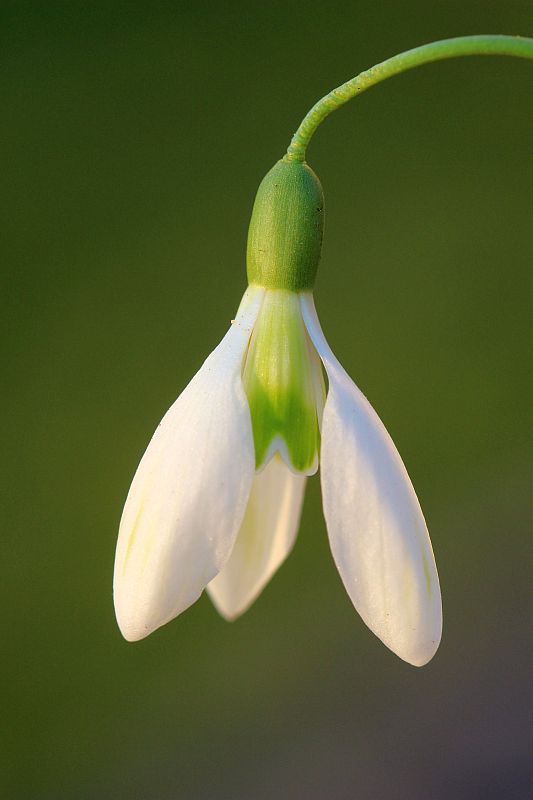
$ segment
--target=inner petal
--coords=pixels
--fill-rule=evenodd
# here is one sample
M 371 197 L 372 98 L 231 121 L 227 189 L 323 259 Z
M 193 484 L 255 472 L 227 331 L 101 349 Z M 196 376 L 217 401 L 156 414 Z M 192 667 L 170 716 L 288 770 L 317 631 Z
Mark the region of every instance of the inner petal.
M 245 611 L 252 603 L 292 549 L 299 523 L 306 479 L 304 475 L 295 475 L 276 455 L 260 473 L 255 475 L 245 515 L 230 557 L 218 575 L 208 584 L 207 589 L 218 611 L 228 619 L 233 619 Z
M 310 341 L 302 319 L 298 294 L 284 290 L 268 290 L 265 294 L 259 316 L 254 327 L 243 371 L 243 382 L 250 406 L 256 457 L 256 470 L 263 468 L 277 451 L 292 471 L 309 475 L 317 471 L 320 440 L 319 421 L 323 406 L 324 389 L 319 357 Z

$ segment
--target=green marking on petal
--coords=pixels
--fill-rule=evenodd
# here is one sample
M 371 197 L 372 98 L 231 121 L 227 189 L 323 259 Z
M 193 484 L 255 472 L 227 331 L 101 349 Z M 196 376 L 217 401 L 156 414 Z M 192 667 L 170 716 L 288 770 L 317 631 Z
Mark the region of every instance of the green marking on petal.
M 429 597 L 433 595 L 432 582 L 433 571 L 431 567 L 431 560 L 428 555 L 426 547 L 427 532 L 425 526 L 418 516 L 413 515 L 413 524 L 417 532 L 419 544 L 421 550 L 422 566 L 426 591 Z
M 243 373 L 243 382 L 250 406 L 256 456 L 256 468 L 261 468 L 277 450 L 294 471 L 312 474 L 317 470 L 320 438 L 317 414 L 316 375 L 320 367 L 318 355 L 310 343 L 302 318 L 297 293 L 285 290 L 267 290 L 253 331 Z
M 427 592 L 431 597 L 432 591 L 431 572 L 430 567 L 427 556 L 425 552 L 423 552 L 422 555 L 423 564 L 423 568 Z
M 138 510 L 130 532 L 123 563 L 123 575 L 125 572 L 126 568 L 137 534 L 140 520 L 143 508 L 141 503 Z

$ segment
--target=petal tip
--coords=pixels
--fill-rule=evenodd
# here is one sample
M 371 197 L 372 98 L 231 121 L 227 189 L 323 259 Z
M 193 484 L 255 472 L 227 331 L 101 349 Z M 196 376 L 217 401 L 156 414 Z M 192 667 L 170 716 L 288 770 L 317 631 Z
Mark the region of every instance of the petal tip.
M 206 587 L 210 598 L 216 610 L 225 621 L 230 623 L 235 621 L 248 610 L 256 598 L 255 594 L 248 602 L 242 603 L 223 602 L 227 599 L 222 597 L 221 594 L 217 592 L 209 585 Z
M 420 668 L 426 666 L 434 657 L 438 649 L 441 640 L 431 644 L 431 646 L 427 648 L 429 649 L 418 652 L 405 655 L 398 653 L 397 655 L 405 661 L 415 667 Z
M 150 630 L 140 630 L 133 626 L 121 626 L 119 622 L 119 628 L 122 635 L 124 639 L 128 642 L 134 642 L 139 641 L 147 637 L 152 631 Z
M 139 641 L 145 638 L 157 628 L 150 625 L 143 624 L 136 620 L 125 618 L 116 613 L 117 624 L 124 639 L 129 642 Z
M 146 637 L 156 629 L 160 625 L 155 625 L 139 615 L 138 609 L 132 608 L 130 603 L 124 602 L 124 598 L 120 599 L 119 595 L 115 592 L 114 603 L 116 620 L 120 631 L 124 639 L 129 642 L 138 641 Z
M 424 636 L 420 630 L 417 636 L 414 630 L 412 638 L 399 631 L 397 637 L 390 636 L 384 637 L 380 637 L 385 645 L 400 658 L 411 665 L 419 668 L 425 666 L 433 659 L 440 645 L 442 630 L 442 617 L 440 617 L 435 622 L 433 631 L 427 629 Z

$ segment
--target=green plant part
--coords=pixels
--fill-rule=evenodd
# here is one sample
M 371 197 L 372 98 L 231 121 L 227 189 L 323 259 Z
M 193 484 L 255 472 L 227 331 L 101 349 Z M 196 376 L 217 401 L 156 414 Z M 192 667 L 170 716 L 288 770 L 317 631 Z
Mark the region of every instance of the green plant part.
M 294 471 L 310 475 L 315 473 L 318 467 L 320 434 L 319 425 L 325 400 L 325 391 L 320 360 L 310 341 L 302 318 L 298 296 L 293 292 L 279 289 L 266 292 L 251 339 L 243 373 L 243 385 L 250 405 L 257 469 L 265 466 L 275 452 L 279 452 L 286 464 Z

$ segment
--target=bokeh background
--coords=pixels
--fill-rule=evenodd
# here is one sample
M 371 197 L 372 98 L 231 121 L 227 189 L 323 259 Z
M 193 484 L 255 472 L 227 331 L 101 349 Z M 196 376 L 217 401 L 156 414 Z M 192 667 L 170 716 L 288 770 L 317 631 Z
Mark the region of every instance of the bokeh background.
M 443 587 L 445 628 L 441 650 L 422 671 L 401 662 L 367 631 L 350 605 L 329 554 L 317 478 L 310 482 L 296 549 L 251 610 L 233 625 L 221 621 L 205 596 L 177 620 L 138 644 L 124 643 L 114 621 L 110 584 L 117 526 L 132 474 L 158 420 L 226 330 L 245 287 L 245 240 L 258 181 L 285 150 L 291 134 L 310 105 L 328 90 L 383 58 L 429 40 L 479 32 L 533 33 L 530 1 L 357 0 L 350 2 L 5 2 L 0 3 L 2 127 L 2 378 L 2 497 L 1 796 L 11 800 L 206 799 L 519 800 L 533 797 L 530 556 L 533 469 L 531 205 L 531 63 L 510 59 L 467 59 L 427 66 L 376 87 L 331 117 L 316 134 L 307 157 L 324 185 L 327 209 L 326 236 L 316 295 L 323 326 L 336 353 L 383 417 L 410 471 L 430 526 Z

